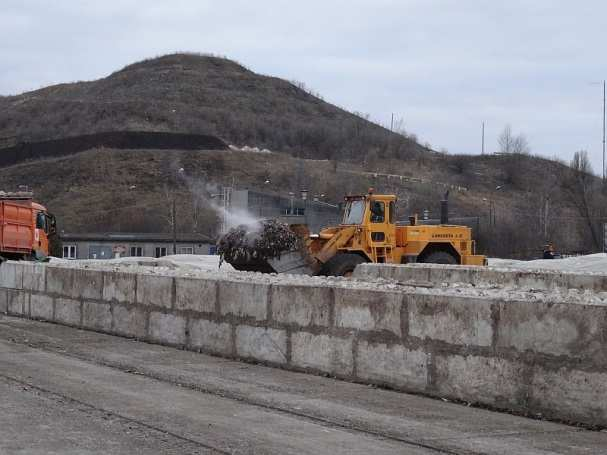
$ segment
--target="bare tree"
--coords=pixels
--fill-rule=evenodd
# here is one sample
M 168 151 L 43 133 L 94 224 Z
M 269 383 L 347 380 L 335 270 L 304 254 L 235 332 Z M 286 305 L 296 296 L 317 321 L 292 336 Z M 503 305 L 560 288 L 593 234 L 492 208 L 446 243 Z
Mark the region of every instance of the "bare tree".
M 593 249 L 597 250 L 600 248 L 598 230 L 594 220 L 594 215 L 596 211 L 597 200 L 595 190 L 595 183 L 596 179 L 593 174 L 587 151 L 582 150 L 575 152 L 570 164 L 571 171 L 563 183 L 570 200 L 587 226 L 591 237 Z
M 507 154 L 512 153 L 514 140 L 512 129 L 510 125 L 506 125 L 503 130 L 498 139 L 499 149 L 500 153 Z
M 580 174 L 583 179 L 585 183 L 588 177 L 592 177 L 592 169 L 588 155 L 587 150 L 582 150 L 575 152 L 571 161 L 570 166 L 576 173 Z
M 504 155 L 501 167 L 503 172 L 505 182 L 516 186 L 520 186 L 522 182 L 520 177 L 524 174 L 525 158 L 523 155 L 529 155 L 530 149 L 526 137 L 522 134 L 514 135 L 510 125 L 506 125 L 498 139 L 499 152 Z
M 528 144 L 528 142 L 526 138 L 523 134 L 520 134 L 514 138 L 513 148 L 513 152 L 511 153 L 517 154 L 521 154 L 528 155 L 530 152 L 530 148 Z
M 513 133 L 510 125 L 506 125 L 498 139 L 499 151 L 504 154 L 530 154 L 530 149 L 527 139 L 523 134 L 515 135 Z

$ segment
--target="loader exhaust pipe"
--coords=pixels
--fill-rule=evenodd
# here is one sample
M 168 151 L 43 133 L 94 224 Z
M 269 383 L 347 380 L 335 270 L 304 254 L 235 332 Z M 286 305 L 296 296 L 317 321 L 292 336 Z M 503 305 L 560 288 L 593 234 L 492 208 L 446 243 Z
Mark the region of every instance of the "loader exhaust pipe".
M 448 210 L 449 209 L 448 205 L 449 189 L 444 195 L 443 199 L 440 202 L 440 224 L 447 224 L 449 223 L 449 219 Z

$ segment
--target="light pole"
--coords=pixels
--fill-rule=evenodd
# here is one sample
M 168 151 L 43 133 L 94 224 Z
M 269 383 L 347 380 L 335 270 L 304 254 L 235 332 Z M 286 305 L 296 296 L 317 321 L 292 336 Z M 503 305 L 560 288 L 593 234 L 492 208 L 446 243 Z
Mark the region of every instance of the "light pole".
M 602 179 L 605 184 L 606 172 L 605 162 L 606 158 L 606 80 L 603 80 L 602 83 L 603 88 L 602 119 Z M 589 85 L 599 85 L 601 82 L 593 82 Z
M 607 81 L 603 80 L 603 120 L 602 131 L 603 135 L 602 140 L 602 153 L 603 161 L 602 165 L 603 175 L 603 180 L 605 180 L 605 163 L 606 129 L 606 82 Z

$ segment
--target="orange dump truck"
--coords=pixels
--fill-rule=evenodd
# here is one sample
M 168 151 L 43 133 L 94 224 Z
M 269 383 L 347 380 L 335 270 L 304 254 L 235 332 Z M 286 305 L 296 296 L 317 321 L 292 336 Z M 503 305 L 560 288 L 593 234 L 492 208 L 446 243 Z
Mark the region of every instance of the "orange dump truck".
M 0 192 L 0 260 L 5 259 L 41 259 L 50 255 L 50 243 L 49 238 L 56 233 L 56 222 L 54 216 L 48 213 L 45 207 L 33 201 L 31 193 L 8 193 Z

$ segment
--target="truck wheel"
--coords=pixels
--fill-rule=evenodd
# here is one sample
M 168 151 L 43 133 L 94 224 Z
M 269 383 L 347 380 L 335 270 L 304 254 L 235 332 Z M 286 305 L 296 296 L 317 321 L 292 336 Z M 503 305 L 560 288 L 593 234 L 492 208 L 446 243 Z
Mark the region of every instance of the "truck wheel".
M 338 254 L 325 263 L 321 272 L 322 275 L 331 276 L 342 276 L 346 277 L 351 276 L 357 265 L 363 263 L 368 262 L 362 257 L 355 254 L 344 253 L 342 254 Z
M 431 253 L 427 256 L 420 262 L 426 263 L 443 264 L 457 264 L 458 262 L 456 258 L 451 254 L 447 252 L 443 251 L 436 251 Z

